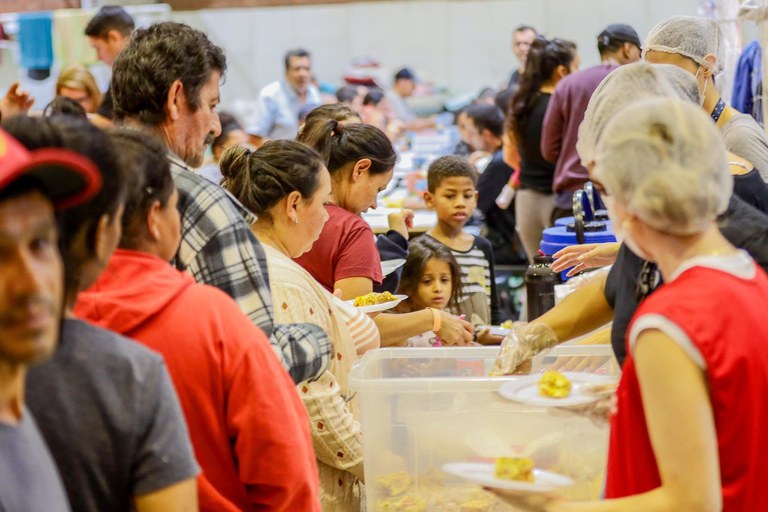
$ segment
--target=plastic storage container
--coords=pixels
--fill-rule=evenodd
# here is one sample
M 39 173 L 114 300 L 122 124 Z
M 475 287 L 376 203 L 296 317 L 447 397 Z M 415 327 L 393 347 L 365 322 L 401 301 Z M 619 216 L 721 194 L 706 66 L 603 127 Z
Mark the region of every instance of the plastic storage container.
M 575 485 L 563 493 L 575 499 L 598 499 L 602 487 L 607 454 L 608 429 L 572 412 L 520 404 L 501 398 L 496 391 L 500 385 L 518 377 L 487 377 L 499 347 L 470 347 L 466 348 L 400 348 L 369 351 L 355 366 L 350 377 L 351 386 L 358 392 L 364 442 L 367 511 L 489 511 L 510 509 L 480 487 L 443 473 L 440 467 L 449 462 L 482 461 L 492 462 L 497 456 L 531 456 L 537 467 L 567 475 L 575 480 Z M 561 346 L 533 360 L 534 373 L 555 365 L 580 365 L 581 371 L 618 376 L 618 370 L 609 345 Z

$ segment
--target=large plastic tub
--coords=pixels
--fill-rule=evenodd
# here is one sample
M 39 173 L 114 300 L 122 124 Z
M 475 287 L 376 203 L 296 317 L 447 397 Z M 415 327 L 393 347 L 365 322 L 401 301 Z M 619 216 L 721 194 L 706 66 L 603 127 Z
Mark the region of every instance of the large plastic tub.
M 608 426 L 599 426 L 583 416 L 564 410 L 523 405 L 501 398 L 497 393 L 498 386 L 518 377 L 489 378 L 488 374 L 499 348 L 472 347 L 468 348 L 402 348 L 371 350 L 355 365 L 349 381 L 358 394 L 364 442 L 367 510 L 411 512 L 430 511 L 477 511 L 510 510 L 478 487 L 443 473 L 440 468 L 447 462 L 489 461 L 501 456 L 525 455 L 533 458 L 537 467 L 567 475 L 575 480 L 575 485 L 563 492 L 566 496 L 576 499 L 598 498 L 602 487 L 607 453 Z M 609 345 L 561 346 L 533 360 L 534 373 L 556 365 L 578 365 L 579 371 L 618 376 L 618 370 Z

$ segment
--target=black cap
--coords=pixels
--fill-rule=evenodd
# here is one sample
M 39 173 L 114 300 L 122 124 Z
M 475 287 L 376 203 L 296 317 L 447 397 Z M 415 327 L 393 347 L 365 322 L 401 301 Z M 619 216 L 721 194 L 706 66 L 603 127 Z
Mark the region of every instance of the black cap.
M 408 80 L 416 80 L 416 76 L 411 69 L 406 67 L 399 70 L 395 73 L 394 77 L 395 81 L 403 79 Z
M 607 46 L 614 42 L 628 42 L 640 47 L 642 46 L 637 33 L 631 26 L 624 24 L 610 24 L 598 36 L 598 41 L 604 45 Z

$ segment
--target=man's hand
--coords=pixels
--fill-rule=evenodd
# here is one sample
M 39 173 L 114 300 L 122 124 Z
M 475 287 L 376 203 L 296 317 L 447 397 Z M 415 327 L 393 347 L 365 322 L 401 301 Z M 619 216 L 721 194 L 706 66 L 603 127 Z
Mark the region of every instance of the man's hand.
M 14 82 L 0 101 L 0 119 L 7 119 L 13 116 L 27 113 L 35 101 L 27 92 L 21 89 L 19 82 Z

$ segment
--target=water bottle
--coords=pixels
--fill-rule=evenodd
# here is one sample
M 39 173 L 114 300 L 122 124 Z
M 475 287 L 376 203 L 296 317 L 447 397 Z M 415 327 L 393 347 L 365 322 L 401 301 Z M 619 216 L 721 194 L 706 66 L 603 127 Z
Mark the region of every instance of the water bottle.
M 527 299 L 527 318 L 529 322 L 542 315 L 555 306 L 555 297 L 554 288 L 558 281 L 558 275 L 551 269 L 552 257 L 541 255 L 535 255 L 533 264 L 528 267 L 525 274 L 525 280 Z

